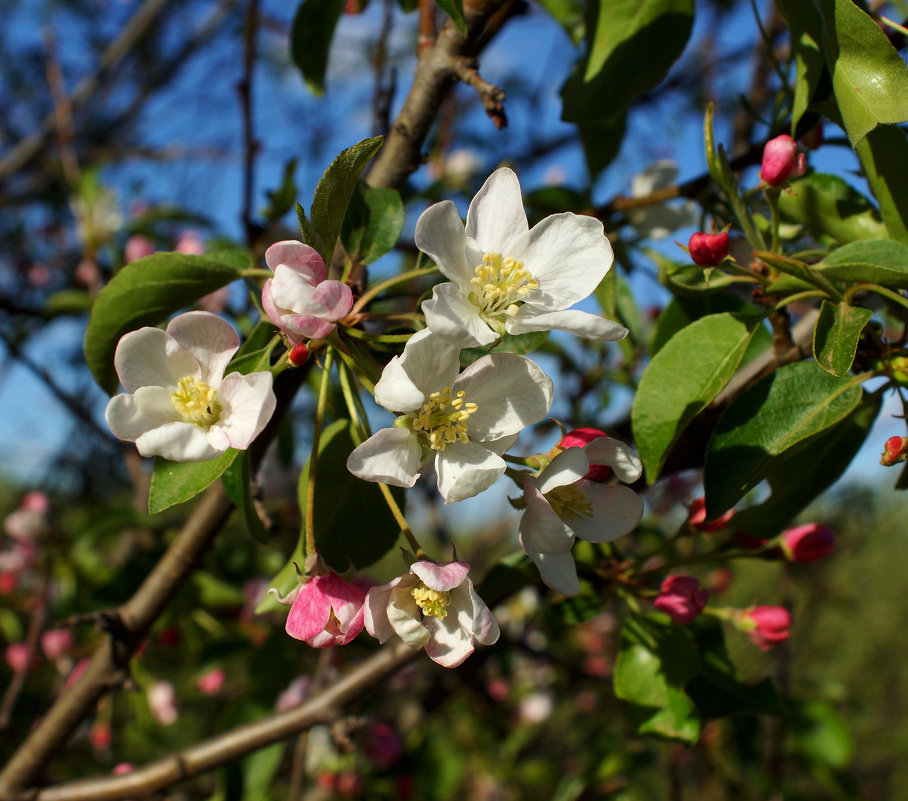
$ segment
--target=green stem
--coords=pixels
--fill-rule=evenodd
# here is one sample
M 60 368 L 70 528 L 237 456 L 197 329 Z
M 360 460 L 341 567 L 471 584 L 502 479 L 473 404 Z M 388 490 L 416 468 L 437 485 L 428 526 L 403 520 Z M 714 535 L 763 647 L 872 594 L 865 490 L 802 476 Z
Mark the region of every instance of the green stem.
M 815 297 L 826 297 L 829 295 L 825 291 L 817 289 L 819 290 L 806 290 L 792 295 L 782 299 L 773 307 L 773 311 L 778 310 L 789 304 L 797 301 Z
M 768 187 L 763 191 L 771 211 L 771 244 L 770 249 L 775 253 L 779 253 L 781 246 L 779 231 L 781 219 L 778 207 L 778 201 L 780 190 L 775 187 Z
M 702 564 L 709 564 L 719 560 L 746 559 L 762 559 L 771 548 L 767 546 L 758 550 L 746 551 L 714 551 L 678 561 L 660 565 L 641 572 L 641 576 L 665 570 Z
M 409 526 L 404 515 L 396 501 L 390 488 L 387 484 L 378 482 L 379 488 L 391 512 L 399 526 L 402 534 L 407 540 L 411 548 L 417 557 L 421 559 L 427 555 L 424 552 Z
M 352 308 L 351 314 L 356 314 L 380 293 L 396 284 L 438 272 L 437 267 L 428 268 L 422 268 L 411 270 L 385 280 L 374 285 L 368 290 L 361 295 Z
M 867 284 L 857 284 L 850 287 L 845 291 L 845 301 L 849 303 L 855 294 L 859 291 L 871 291 L 889 299 L 898 304 L 908 308 L 908 299 L 891 290 L 879 285 L 866 283 Z
M 271 270 L 260 269 L 256 268 L 250 268 L 245 270 L 240 271 L 240 276 L 244 278 L 255 278 L 257 277 L 272 278 L 274 274 Z
M 384 343 L 388 344 L 399 343 L 406 343 L 411 337 L 413 333 L 401 334 L 374 334 L 354 328 L 346 328 L 347 335 L 356 339 L 374 343 Z
M 319 445 L 322 430 L 330 380 L 330 374 L 333 363 L 334 349 L 330 347 L 326 350 L 313 427 L 313 438 L 309 466 L 306 501 L 305 526 L 305 571 L 308 575 L 316 564 L 317 558 L 315 538 L 314 502 Z

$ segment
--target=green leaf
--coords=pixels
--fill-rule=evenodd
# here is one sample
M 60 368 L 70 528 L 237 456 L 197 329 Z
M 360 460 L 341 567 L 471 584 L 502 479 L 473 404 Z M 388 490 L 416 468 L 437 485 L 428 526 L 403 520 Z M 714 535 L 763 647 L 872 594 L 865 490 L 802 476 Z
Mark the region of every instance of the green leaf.
M 655 324 L 650 343 L 650 351 L 653 356 L 680 330 L 705 316 L 726 312 L 748 315 L 756 315 L 760 313 L 758 307 L 734 295 L 723 292 L 705 292 L 687 296 L 677 296 L 671 299 L 661 312 Z M 752 342 L 761 342 L 760 351 L 771 339 L 764 326 L 759 326 L 756 331 Z
M 579 45 L 584 38 L 585 28 L 585 4 L 579 0 L 540 0 L 540 3 L 566 32 L 574 45 Z
M 562 88 L 563 106 L 562 118 L 569 122 L 591 123 L 623 114 L 636 99 L 660 82 L 684 49 L 693 26 L 694 0 L 591 0 L 588 7 L 586 56 Z
M 350 200 L 341 231 L 341 239 L 345 250 L 353 261 L 370 264 L 393 249 L 401 234 L 405 219 L 403 203 L 398 192 L 391 188 L 375 188 L 359 181 Z
M 229 252 L 219 252 L 202 256 L 177 253 L 159 253 L 131 262 L 118 272 L 96 297 L 86 331 L 84 342 L 85 359 L 97 383 L 111 395 L 116 389 L 118 382 L 113 363 L 114 351 L 123 335 L 144 326 L 160 324 L 172 314 L 241 276 L 235 260 L 244 259 L 248 266 L 249 257 L 241 253 L 237 256 Z
M 467 37 L 468 33 L 464 16 L 463 0 L 435 0 L 436 4 L 450 17 L 463 37 Z
M 303 242 L 316 250 L 321 254 L 326 250 L 319 234 L 308 219 L 301 204 L 297 202 L 295 206 L 301 231 L 301 237 Z
M 776 0 L 776 4 L 785 18 L 790 30 L 796 68 L 791 130 L 794 135 L 802 118 L 822 86 L 824 75 L 827 75 L 825 59 L 821 46 L 822 38 L 822 21 L 816 8 L 812 3 L 801 0 Z
M 848 727 L 838 713 L 828 705 L 819 701 L 790 701 L 791 712 L 788 721 L 791 738 L 798 752 L 811 760 L 838 769 L 846 769 L 852 760 L 854 748 L 851 734 Z
M 250 373 L 269 369 L 272 351 L 280 343 L 274 339 L 275 333 L 274 323 L 268 319 L 261 319 L 243 341 L 224 373 L 237 372 L 245 375 Z
M 52 294 L 45 299 L 43 311 L 46 316 L 51 317 L 68 314 L 78 315 L 91 310 L 93 300 L 91 294 L 85 290 L 71 289 L 65 289 Z
M 869 240 L 847 244 L 829 253 L 821 262 L 814 266 L 814 270 L 831 279 L 857 283 L 874 283 L 893 289 L 908 289 L 908 244 L 885 239 L 883 240 Z
M 850 0 L 813 0 L 821 12 L 823 44 L 827 66 L 831 74 L 833 88 L 846 131 L 853 147 L 880 123 L 898 123 L 908 120 L 908 67 L 872 18 L 860 9 Z
M 781 192 L 778 201 L 779 209 L 784 219 L 804 225 L 814 237 L 828 236 L 842 244 L 853 241 L 886 238 L 887 234 L 879 212 L 866 197 L 837 175 L 821 173 L 811 173 L 792 182 L 792 192 Z
M 619 651 L 615 666 L 614 687 L 616 696 L 639 707 L 636 717 L 641 733 L 692 743 L 700 736 L 700 722 L 695 706 L 684 690 L 684 685 L 700 671 L 700 661 L 691 635 L 681 627 L 663 623 L 661 617 L 632 615 L 627 618 L 621 632 Z
M 861 403 L 843 420 L 773 459 L 766 474 L 772 495 L 761 504 L 739 511 L 735 517 L 735 526 L 761 537 L 770 537 L 786 527 L 807 506 L 838 479 L 849 466 L 866 439 L 879 412 L 882 399 L 881 395 L 864 393 Z M 797 482 L 791 479 L 797 475 Z
M 587 167 L 591 180 L 595 179 L 617 156 L 624 137 L 627 119 L 626 114 L 622 113 L 607 119 L 578 123 L 578 132 L 584 151 Z
M 881 126 L 871 132 L 855 147 L 869 185 L 880 206 L 881 215 L 891 237 L 902 242 L 908 242 L 908 183 L 905 179 L 905 165 L 908 160 L 908 135 L 903 129 L 890 126 Z
M 249 531 L 255 540 L 263 544 L 269 544 L 270 540 L 268 533 L 257 512 L 252 494 L 251 487 L 252 480 L 250 466 L 250 459 L 248 451 L 243 453 L 228 466 L 221 476 L 222 484 L 227 495 L 237 508 L 242 511 Z
M 820 289 L 834 297 L 841 298 L 841 293 L 826 275 L 815 269 L 815 267 L 796 259 L 783 256 L 773 252 L 756 250 L 753 255 L 757 258 L 774 268 L 805 283 Z
M 842 303 L 836 304 L 823 300 L 814 331 L 813 344 L 813 354 L 820 367 L 835 376 L 840 377 L 847 375 L 853 363 L 862 330 L 873 314 L 871 310 Z
M 339 572 L 345 572 L 352 565 L 357 568 L 366 567 L 379 559 L 395 546 L 401 530 L 388 508 L 377 484 L 361 480 L 350 473 L 346 466 L 347 459 L 354 447 L 349 420 L 337 420 L 323 431 L 319 443 L 314 514 L 316 547 L 323 560 Z M 300 476 L 299 487 L 300 508 L 305 510 L 309 472 L 308 463 Z M 397 501 L 402 506 L 404 502 L 404 491 L 400 488 L 391 488 Z
M 203 491 L 219 478 L 225 470 L 229 467 L 240 452 L 231 448 L 217 458 L 201 462 L 172 462 L 156 456 L 152 474 L 148 502 L 149 513 L 156 514 L 174 505 L 188 501 Z
M 515 335 L 505 334 L 495 348 L 493 352 L 515 353 L 521 355 L 535 351 L 542 347 L 548 339 L 549 331 L 541 331 Z M 491 352 L 488 347 L 478 347 L 463 349 L 460 355 L 461 365 L 467 366 Z
M 204 570 L 197 570 L 192 575 L 192 580 L 199 592 L 199 599 L 204 606 L 214 608 L 237 608 L 242 606 L 245 600 L 242 587 L 224 580 Z
M 861 378 L 839 379 L 823 371 L 812 360 L 783 366 L 740 395 L 721 416 L 707 448 L 704 475 L 707 520 L 720 516 L 766 477 L 776 457 L 808 438 L 834 425 L 848 415 L 861 401 Z
M 382 145 L 383 137 L 377 136 L 360 142 L 342 151 L 328 167 L 316 187 L 310 212 L 311 225 L 318 234 L 322 244 L 321 252 L 326 264 L 330 264 L 336 242 L 350 201 L 361 173 L 368 161 L 372 158 Z
M 323 96 L 325 89 L 325 76 L 329 53 L 335 29 L 343 10 L 343 0 L 303 0 L 297 8 L 292 24 L 290 36 L 290 58 L 301 71 L 308 89 L 316 96 Z
M 734 374 L 760 321 L 759 317 L 720 313 L 702 318 L 679 331 L 652 359 L 641 378 L 632 408 L 632 426 L 635 440 L 646 471 L 647 481 L 652 484 L 657 478 L 672 446 L 687 426 L 722 390 Z

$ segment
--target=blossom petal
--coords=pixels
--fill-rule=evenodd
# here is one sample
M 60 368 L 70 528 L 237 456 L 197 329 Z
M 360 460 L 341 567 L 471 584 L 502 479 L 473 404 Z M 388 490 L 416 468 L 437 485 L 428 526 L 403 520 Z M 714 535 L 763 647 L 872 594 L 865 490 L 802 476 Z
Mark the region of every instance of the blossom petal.
M 395 633 L 409 646 L 415 648 L 422 648 L 429 641 L 430 633 L 423 624 L 421 611 L 411 593 L 416 581 L 415 577 L 407 576 L 390 592 L 390 599 L 387 610 L 388 619 Z
M 229 439 L 230 446 L 242 450 L 247 449 L 255 438 L 260 434 L 270 419 L 276 406 L 276 398 L 272 389 L 272 374 L 266 370 L 245 375 L 235 372 L 228 375 L 222 383 L 218 391 L 218 397 L 224 407 L 218 425 Z
M 519 434 L 513 434 L 494 440 L 483 440 L 482 445 L 493 453 L 500 455 L 506 453 L 519 438 Z
M 175 387 L 180 379 L 189 376 L 201 378 L 201 368 L 195 357 L 181 346 L 174 338 L 164 331 L 149 326 L 127 334 L 121 338 L 115 351 L 114 364 L 121 383 L 130 394 L 145 386 Z
M 478 444 L 468 441 L 449 444 L 443 451 L 437 451 L 435 466 L 437 477 L 437 485 L 445 504 L 451 503 L 475 496 L 494 484 L 506 469 L 506 464 L 501 457 Z
M 353 304 L 352 290 L 343 281 L 327 280 L 319 284 L 310 301 L 310 313 L 327 321 L 337 321 L 349 314 Z
M 617 485 L 609 485 L 583 480 L 577 484 L 593 507 L 593 517 L 573 518 L 567 523 L 576 536 L 591 542 L 608 542 L 628 534 L 638 526 L 643 515 L 644 505 L 642 498 L 628 487 Z
M 426 319 L 426 324 L 431 331 L 441 337 L 455 342 L 462 347 L 485 346 L 494 342 L 499 336 L 480 318 L 478 307 L 469 301 L 455 283 L 445 282 L 434 287 L 432 299 L 423 302 L 421 307 Z
M 516 354 L 501 353 L 482 357 L 467 368 L 454 384 L 454 390 L 464 390 L 466 402 L 475 402 L 479 408 L 469 417 L 468 428 L 470 438 L 476 441 L 493 440 L 516 433 L 546 416 L 551 405 L 553 390 L 552 382 L 537 365 L 527 358 Z
M 577 576 L 576 565 L 570 552 L 561 554 L 539 553 L 540 554 L 527 553 L 536 565 L 545 584 L 566 596 L 573 596 L 578 594 L 580 590 L 579 580 Z
M 612 468 L 619 480 L 625 483 L 633 483 L 639 479 L 643 471 L 641 460 L 635 451 L 627 445 L 619 440 L 609 437 L 599 437 L 583 447 L 586 452 L 591 464 L 605 464 Z
M 486 645 L 494 644 L 499 639 L 500 630 L 494 615 L 486 604 L 476 592 L 471 581 L 467 580 L 466 585 L 472 605 L 473 612 L 472 617 L 472 631 L 476 640 L 481 644 Z
M 308 281 L 305 276 L 285 265 L 277 265 L 270 289 L 272 300 L 283 315 L 288 312 L 301 313 L 310 313 L 310 304 L 317 287 Z
M 303 340 L 324 338 L 336 328 L 336 323 L 310 314 L 285 314 L 280 317 L 279 326 L 287 333 L 290 339 L 296 343 Z
M 405 412 L 419 410 L 426 399 L 426 395 L 415 385 L 401 363 L 401 357 L 395 355 L 383 369 L 381 377 L 374 387 L 374 397 L 376 402 L 389 411 L 396 412 Z
M 450 668 L 460 665 L 474 650 L 474 642 L 470 627 L 471 619 L 466 610 L 457 610 L 457 614 L 452 614 L 449 607 L 449 613 L 443 620 L 436 617 L 426 617 L 422 625 L 429 636 L 424 648 L 428 656 L 439 665 Z
M 346 463 L 349 471 L 363 480 L 381 482 L 396 486 L 409 487 L 414 485 L 418 477 L 421 458 L 421 449 L 415 436 L 410 431 L 403 429 L 387 428 L 379 431 L 352 451 Z
M 569 485 L 579 481 L 589 470 L 589 462 L 586 454 L 582 448 L 570 448 L 556 455 L 552 461 L 537 477 L 536 482 L 539 492 L 545 494 L 558 487 Z
M 299 273 L 312 285 L 318 284 L 325 280 L 327 276 L 325 264 L 319 253 L 311 247 L 298 241 L 290 240 L 285 240 L 273 244 L 266 250 L 265 257 L 266 265 L 274 272 L 278 266 L 284 265 Z
M 620 340 L 627 335 L 628 330 L 619 324 L 598 315 L 575 310 L 545 312 L 526 304 L 520 307 L 516 316 L 505 321 L 508 334 L 520 334 L 538 331 L 561 330 L 592 341 L 607 342 Z
M 432 205 L 421 214 L 417 221 L 414 238 L 417 247 L 434 261 L 443 275 L 463 287 L 469 287 L 475 265 L 470 263 L 467 257 L 464 227 L 456 207 L 452 201 L 447 200 Z
M 573 532 L 560 518 L 539 490 L 535 479 L 529 478 L 524 481 L 524 495 L 527 507 L 520 520 L 518 531 L 520 543 L 526 553 L 534 558 L 533 554 L 545 553 L 549 554 L 569 552 L 573 546 L 575 538 Z
M 206 311 L 194 311 L 178 315 L 167 325 L 166 332 L 197 360 L 201 368 L 201 379 L 214 388 L 218 387 L 230 360 L 239 347 L 239 338 L 235 330 L 226 320 Z
M 361 587 L 343 580 L 335 574 L 330 573 L 322 577 L 321 588 L 329 599 L 332 607 L 341 629 L 346 634 L 340 644 L 345 644 L 352 640 L 363 628 L 363 606 L 365 599 L 365 592 Z
M 528 304 L 550 311 L 566 309 L 588 296 L 598 285 L 612 265 L 614 257 L 611 245 L 605 235 L 602 223 L 594 218 L 567 212 L 546 217 L 531 229 L 523 261 L 525 267 L 539 283 L 539 289 L 531 291 L 525 300 Z
M 428 588 L 439 591 L 448 591 L 461 585 L 469 574 L 469 565 L 464 562 L 452 562 L 441 564 L 423 560 L 411 564 L 410 571 L 415 574 Z
M 171 422 L 150 430 L 138 437 L 135 442 L 137 449 L 142 456 L 148 457 L 156 455 L 172 461 L 205 461 L 221 455 L 230 446 L 225 436 L 214 427 L 207 433 L 191 423 L 183 422 Z M 222 441 L 217 437 L 220 432 Z
M 452 385 L 457 377 L 460 369 L 459 353 L 461 345 L 453 343 L 433 334 L 427 329 L 423 329 L 409 339 L 400 358 L 400 362 L 413 384 L 426 396 L 433 392 Z
M 511 245 L 529 230 L 528 223 L 523 203 L 519 181 L 515 173 L 507 168 L 501 168 L 494 171 L 485 182 L 470 204 L 466 224 L 466 236 L 474 239 L 483 252 L 491 252 L 519 258 L 520 254 L 515 252 Z
M 321 585 L 322 577 L 315 577 L 302 586 L 288 613 L 285 629 L 288 635 L 302 641 L 310 640 L 324 631 L 329 621 L 332 607 L 330 598 L 323 592 Z
M 367 594 L 364 604 L 364 625 L 369 634 L 379 640 L 382 644 L 394 635 L 394 630 L 390 623 L 387 612 L 390 601 L 391 591 L 407 576 L 400 576 L 386 584 L 370 588 Z
M 133 395 L 118 394 L 110 399 L 105 412 L 105 418 L 111 430 L 118 439 L 135 442 L 144 432 L 170 422 L 182 422 L 182 418 L 174 407 L 168 390 L 157 386 L 140 387 Z

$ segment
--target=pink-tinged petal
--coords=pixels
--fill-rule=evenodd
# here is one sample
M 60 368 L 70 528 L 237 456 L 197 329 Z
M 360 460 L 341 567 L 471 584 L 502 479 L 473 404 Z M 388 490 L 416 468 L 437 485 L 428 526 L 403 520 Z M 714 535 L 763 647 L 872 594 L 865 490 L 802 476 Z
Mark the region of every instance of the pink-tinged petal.
M 311 647 L 320 649 L 338 645 L 347 644 L 343 636 L 332 633 L 326 629 L 318 633 L 314 636 L 305 640 Z
M 447 200 L 432 205 L 421 214 L 417 221 L 414 238 L 417 247 L 434 261 L 443 275 L 462 286 L 469 286 L 475 265 L 470 263 L 467 256 L 464 227 L 456 207 L 452 201 Z
M 263 308 L 267 317 L 276 325 L 279 327 L 282 325 L 281 320 L 281 313 L 274 301 L 272 293 L 272 287 L 273 279 L 268 279 L 263 286 L 261 299 Z
M 419 648 L 424 647 L 429 638 L 430 634 L 423 624 L 421 611 L 411 593 L 412 589 L 416 582 L 416 578 L 411 576 L 403 579 L 400 584 L 391 590 L 387 613 L 389 622 L 397 635 L 408 645 L 413 648 Z
M 105 413 L 105 418 L 114 435 L 123 440 L 133 442 L 147 431 L 165 424 L 182 421 L 171 400 L 169 391 L 161 387 L 149 386 L 140 388 L 132 395 L 117 394 L 109 401 Z
M 492 645 L 499 639 L 500 630 L 496 620 L 490 609 L 474 589 L 472 582 L 468 580 L 466 586 L 472 606 L 472 631 L 476 640 L 482 645 Z
M 425 329 L 412 336 L 408 341 L 400 358 L 400 363 L 414 385 L 426 396 L 433 392 L 452 385 L 460 372 L 460 346 L 437 336 Z
M 280 326 L 294 343 L 311 339 L 320 339 L 329 335 L 337 327 L 334 322 L 324 320 L 319 317 L 307 314 L 283 314 L 281 318 Z
M 388 428 L 381 430 L 353 450 L 346 463 L 349 471 L 361 479 L 405 487 L 412 487 L 418 478 L 421 458 L 421 449 L 413 433 L 405 429 Z
M 569 485 L 579 481 L 589 471 L 589 463 L 586 455 L 581 448 L 570 448 L 557 455 L 552 461 L 540 474 L 536 480 L 536 486 L 543 495 L 558 487 Z
M 505 256 L 520 257 L 512 245 L 524 235 L 529 229 L 518 179 L 515 173 L 507 168 L 500 168 L 491 174 L 470 204 L 466 224 L 466 236 L 474 239 L 483 252 L 500 253 Z
M 319 577 L 315 577 L 302 586 L 288 614 L 285 626 L 285 630 L 290 636 L 303 641 L 309 640 L 325 630 L 331 615 L 331 599 L 324 593 L 321 583 L 323 579 Z
M 477 403 L 478 408 L 470 417 L 468 423 L 469 436 L 473 441 L 495 440 L 515 433 L 545 417 L 551 405 L 553 390 L 553 383 L 534 362 L 522 356 L 505 352 L 482 357 L 467 368 L 455 382 L 454 389 L 465 391 L 465 401 Z
M 451 668 L 458 666 L 473 653 L 474 649 L 473 637 L 469 628 L 469 618 L 466 627 L 461 624 L 460 615 L 452 615 L 449 607 L 449 613 L 442 621 L 435 617 L 427 617 L 423 623 L 428 637 L 425 648 L 427 655 L 438 664 L 444 667 Z
M 353 304 L 352 290 L 341 281 L 327 280 L 319 284 L 310 300 L 310 305 L 307 312 L 328 321 L 337 321 L 349 314 Z
M 284 265 L 299 273 L 307 279 L 309 283 L 315 285 L 325 280 L 327 275 L 326 267 L 322 258 L 313 248 L 298 241 L 286 240 L 272 244 L 265 252 L 265 259 L 267 266 L 274 272 L 278 266 Z
M 527 478 L 524 482 L 524 496 L 527 508 L 520 520 L 518 530 L 520 544 L 528 555 L 547 553 L 565 553 L 570 551 L 574 543 L 574 535 L 570 528 L 563 522 L 536 486 L 534 478 Z
M 411 564 L 410 571 L 415 574 L 428 588 L 439 591 L 448 591 L 461 585 L 469 574 L 469 565 L 464 562 L 452 562 L 441 564 L 423 560 Z
M 331 573 L 321 578 L 321 589 L 329 599 L 333 610 L 341 629 L 345 634 L 341 644 L 345 644 L 354 638 L 363 628 L 363 606 L 366 594 L 364 590 L 355 584 L 345 581 L 335 574 Z
M 422 303 L 422 308 L 429 330 L 443 338 L 456 343 L 462 347 L 479 347 L 491 344 L 498 339 L 498 335 L 480 318 L 478 307 L 471 303 L 457 285 L 450 281 L 433 287 L 433 298 Z
M 312 298 L 316 291 L 317 285 L 311 283 L 300 273 L 284 265 L 279 265 L 275 271 L 270 290 L 272 299 L 276 307 L 284 314 L 290 312 L 298 314 L 309 313 L 310 303 Z
M 568 597 L 579 594 L 580 587 L 575 564 L 572 556 L 569 552 L 562 554 L 552 553 L 528 554 L 537 566 L 543 581 L 546 585 Z
M 146 327 L 122 336 L 115 352 L 114 364 L 121 383 L 128 392 L 134 392 L 143 386 L 175 387 L 182 377 L 201 377 L 201 368 L 195 357 L 181 346 L 173 337 L 159 329 Z
M 614 261 L 612 248 L 606 236 L 601 222 L 591 217 L 568 213 L 549 215 L 530 230 L 528 245 L 523 256 L 524 265 L 539 283 L 539 288 L 530 292 L 526 299 L 529 304 L 548 311 L 563 310 L 589 296 L 602 280 Z
M 593 517 L 570 518 L 567 523 L 576 536 L 591 542 L 608 542 L 628 534 L 638 526 L 643 515 L 644 505 L 642 498 L 627 486 L 609 485 L 583 480 L 577 484 L 593 507 Z
M 239 337 L 231 325 L 225 320 L 209 312 L 203 311 L 195 311 L 178 315 L 168 324 L 166 332 L 197 360 L 201 368 L 201 379 L 216 389 L 232 356 L 239 348 Z
M 272 416 L 276 405 L 276 399 L 272 387 L 272 373 L 265 371 L 244 375 L 235 372 L 228 375 L 222 383 L 218 393 L 223 409 L 218 425 L 228 438 L 230 446 L 244 451 L 262 431 Z
M 400 576 L 386 584 L 370 588 L 366 596 L 363 608 L 364 612 L 364 625 L 368 633 L 377 639 L 383 644 L 395 633 L 390 623 L 387 612 L 390 601 L 391 591 L 401 582 L 404 577 Z
M 426 399 L 426 395 L 414 384 L 401 363 L 401 357 L 395 356 L 388 363 L 383 370 L 381 377 L 374 387 L 374 397 L 376 402 L 389 411 L 396 412 L 407 412 L 419 410 Z
M 520 334 L 539 331 L 561 330 L 589 340 L 603 342 L 617 341 L 625 337 L 629 331 L 619 324 L 597 315 L 575 310 L 546 312 L 529 305 L 523 305 L 515 317 L 506 320 L 506 331 L 511 334 Z
M 633 483 L 639 479 L 643 471 L 642 463 L 636 452 L 626 444 L 614 438 L 608 437 L 601 437 L 590 442 L 582 448 L 586 453 L 591 464 L 605 464 L 612 468 L 619 480 L 625 483 Z
M 229 443 L 225 442 L 223 448 L 214 447 L 205 432 L 193 424 L 184 422 L 172 422 L 146 432 L 136 439 L 135 444 L 140 454 L 145 457 L 160 456 L 171 461 L 187 462 L 204 461 L 220 456 L 227 448 Z
M 462 442 L 458 441 L 437 452 L 435 462 L 438 489 L 443 498 L 445 504 L 451 503 L 475 496 L 492 486 L 505 471 L 507 465 L 500 456 L 473 442 Z

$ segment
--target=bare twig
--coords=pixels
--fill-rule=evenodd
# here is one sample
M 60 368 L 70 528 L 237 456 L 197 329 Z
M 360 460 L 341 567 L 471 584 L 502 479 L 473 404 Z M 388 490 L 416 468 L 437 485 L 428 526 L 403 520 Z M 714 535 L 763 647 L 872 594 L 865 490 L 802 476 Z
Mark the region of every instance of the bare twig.
M 463 56 L 453 59 L 453 65 L 455 72 L 460 80 L 475 89 L 479 95 L 487 115 L 491 118 L 496 127 L 501 129 L 507 126 L 507 119 L 503 106 L 505 95 L 504 90 L 483 79 L 479 74 L 476 59 Z
M 434 0 L 419 0 L 418 8 L 419 14 L 419 29 L 417 51 L 420 55 L 425 50 L 433 46 L 436 40 L 435 9 L 435 5 Z
M 246 235 L 247 245 L 253 249 L 257 235 L 257 230 L 252 218 L 252 213 L 255 171 L 255 161 L 259 146 L 254 133 L 253 102 L 253 85 L 256 44 L 256 32 L 258 24 L 258 0 L 248 0 L 243 39 L 244 44 L 243 75 L 237 87 L 241 105 L 243 148 L 244 156 L 242 221 Z

